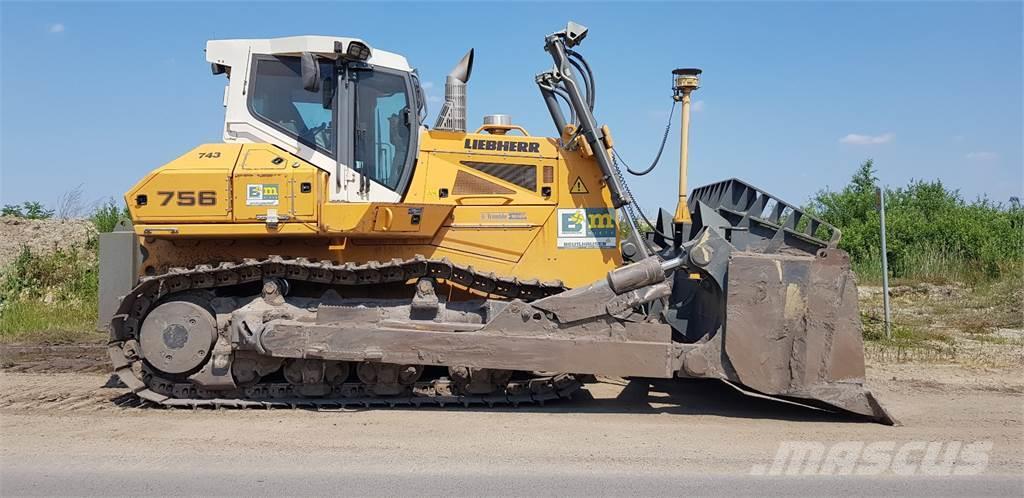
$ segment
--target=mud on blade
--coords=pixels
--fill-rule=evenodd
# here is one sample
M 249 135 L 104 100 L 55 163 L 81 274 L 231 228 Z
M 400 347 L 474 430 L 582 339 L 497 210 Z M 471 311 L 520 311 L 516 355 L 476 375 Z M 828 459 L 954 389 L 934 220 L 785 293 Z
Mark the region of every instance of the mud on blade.
M 794 256 L 781 254 L 733 253 L 728 266 L 725 317 L 720 333 L 707 342 L 688 352 L 684 358 L 684 372 L 697 377 L 722 377 L 763 394 L 791 399 L 809 404 L 835 408 L 869 417 L 883 423 L 892 424 L 894 420 L 863 385 L 865 374 L 862 337 L 857 305 L 856 285 L 845 251 L 823 248 L 817 256 Z

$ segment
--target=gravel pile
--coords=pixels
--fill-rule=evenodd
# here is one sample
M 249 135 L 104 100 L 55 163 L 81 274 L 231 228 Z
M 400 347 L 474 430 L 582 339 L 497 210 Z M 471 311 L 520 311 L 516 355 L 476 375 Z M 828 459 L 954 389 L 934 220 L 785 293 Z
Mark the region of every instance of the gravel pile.
M 6 216 L 2 216 L 0 220 L 0 268 L 4 267 L 16 258 L 22 247 L 26 246 L 35 253 L 40 254 L 54 251 L 59 248 L 64 249 L 84 246 L 90 238 L 96 237 L 96 230 L 92 223 L 85 219 L 60 219 L 32 220 Z

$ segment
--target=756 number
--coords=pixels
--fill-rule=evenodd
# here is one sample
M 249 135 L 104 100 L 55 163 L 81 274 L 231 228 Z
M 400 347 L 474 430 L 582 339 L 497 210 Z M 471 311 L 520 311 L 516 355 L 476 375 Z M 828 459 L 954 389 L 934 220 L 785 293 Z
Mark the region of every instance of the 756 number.
M 216 191 L 160 191 L 156 193 L 164 197 L 160 205 L 165 206 L 175 199 L 178 206 L 193 206 L 197 205 L 204 206 L 211 206 L 216 205 Z

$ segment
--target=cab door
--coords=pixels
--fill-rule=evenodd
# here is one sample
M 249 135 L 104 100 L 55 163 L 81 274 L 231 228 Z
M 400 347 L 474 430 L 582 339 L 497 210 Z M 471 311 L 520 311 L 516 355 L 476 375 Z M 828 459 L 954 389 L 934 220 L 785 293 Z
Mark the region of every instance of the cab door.
M 417 102 L 410 73 L 378 67 L 355 69 L 347 68 L 339 79 L 339 105 L 341 119 L 349 122 L 338 127 L 351 138 L 351 160 L 346 160 L 347 150 L 342 150 L 342 161 L 352 165 L 342 184 L 349 202 L 398 202 L 407 190 L 417 155 L 419 123 Z

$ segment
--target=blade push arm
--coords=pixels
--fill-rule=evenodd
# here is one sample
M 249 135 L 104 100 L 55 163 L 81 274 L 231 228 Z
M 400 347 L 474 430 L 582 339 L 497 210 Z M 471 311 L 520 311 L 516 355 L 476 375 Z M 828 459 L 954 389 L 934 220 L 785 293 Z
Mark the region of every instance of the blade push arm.
M 615 172 L 611 157 L 604 143 L 604 133 L 598 126 L 590 105 L 583 96 L 578 80 L 574 75 L 575 69 L 569 55 L 572 47 L 581 43 L 587 32 L 587 28 L 570 21 L 566 29 L 547 36 L 545 40 L 545 50 L 553 57 L 554 69 L 538 76 L 537 81 L 560 135 L 564 130 L 565 119 L 554 97 L 557 92 L 563 92 L 573 112 L 577 119 L 580 133 L 589 144 L 600 167 L 605 181 L 610 191 L 614 208 L 621 208 L 633 202 L 619 177 Z M 635 221 L 629 216 L 625 216 L 630 230 L 637 241 L 643 240 Z M 639 246 L 640 256 L 645 257 L 649 255 L 648 249 L 642 242 Z

